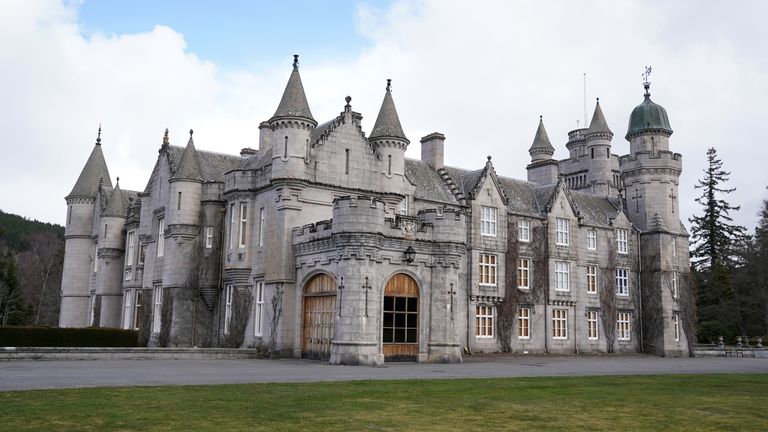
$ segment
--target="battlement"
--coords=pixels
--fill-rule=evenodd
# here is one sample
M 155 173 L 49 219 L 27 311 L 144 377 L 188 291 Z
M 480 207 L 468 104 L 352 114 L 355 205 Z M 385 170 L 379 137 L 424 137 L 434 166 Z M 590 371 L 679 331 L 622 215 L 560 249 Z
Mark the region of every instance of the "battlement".
M 224 179 L 224 192 L 247 190 L 254 190 L 268 183 L 270 178 L 269 171 L 266 166 L 257 169 L 243 170 L 234 170 L 225 174 Z
M 304 225 L 300 227 L 294 227 L 292 230 L 292 243 L 294 244 L 307 242 L 325 238 L 329 238 L 332 234 L 333 220 L 323 220 L 313 223 Z
M 672 168 L 682 171 L 682 154 L 664 150 L 653 152 L 647 151 L 624 155 L 619 158 L 619 164 L 622 171 L 635 170 L 646 168 Z

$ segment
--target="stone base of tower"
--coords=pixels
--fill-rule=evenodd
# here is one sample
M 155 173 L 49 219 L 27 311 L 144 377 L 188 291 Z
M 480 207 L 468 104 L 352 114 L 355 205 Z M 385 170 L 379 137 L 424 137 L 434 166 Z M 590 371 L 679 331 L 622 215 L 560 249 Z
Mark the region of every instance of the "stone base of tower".
M 358 342 L 332 341 L 331 354 L 329 361 L 330 364 L 343 365 L 356 365 L 379 366 L 383 365 L 384 361 L 384 356 L 379 351 L 379 344 L 376 342 Z
M 461 348 L 460 344 L 450 343 L 428 343 L 429 353 L 427 359 L 428 362 L 433 363 L 448 363 L 452 364 L 457 363 L 463 363 L 463 358 L 461 354 Z
M 80 328 L 88 326 L 88 319 L 90 312 L 88 309 L 90 300 L 89 296 L 79 296 L 70 295 L 66 296 L 62 296 L 61 301 L 59 323 L 59 327 L 63 327 Z

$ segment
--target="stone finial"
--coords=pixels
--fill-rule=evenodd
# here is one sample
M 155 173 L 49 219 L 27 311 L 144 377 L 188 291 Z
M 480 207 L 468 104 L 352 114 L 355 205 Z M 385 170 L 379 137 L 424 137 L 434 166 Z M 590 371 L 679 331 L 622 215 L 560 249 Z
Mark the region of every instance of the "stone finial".
M 189 132 L 190 138 L 192 138 L 193 134 L 193 129 L 190 129 Z
M 97 138 L 96 141 L 96 145 L 101 145 L 101 133 L 102 127 L 100 123 L 98 130 Z
M 351 107 L 350 103 L 352 99 L 349 95 L 345 97 L 346 104 L 345 107 Z
M 169 131 L 167 127 L 164 132 L 163 140 L 162 144 L 165 146 L 169 145 Z
M 387 79 L 386 82 L 387 80 L 386 90 L 387 92 L 391 92 L 391 79 Z
M 298 60 L 299 56 L 298 54 L 294 54 L 293 57 L 294 57 L 293 64 L 293 68 L 298 68 L 299 62 Z

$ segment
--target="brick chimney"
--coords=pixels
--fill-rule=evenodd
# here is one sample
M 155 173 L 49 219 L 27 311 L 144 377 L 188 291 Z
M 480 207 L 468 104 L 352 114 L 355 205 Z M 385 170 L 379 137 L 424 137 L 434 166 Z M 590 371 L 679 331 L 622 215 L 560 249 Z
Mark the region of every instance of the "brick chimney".
M 445 136 L 438 132 L 434 132 L 420 139 L 421 145 L 421 161 L 427 163 L 436 170 L 444 167 L 444 146 Z

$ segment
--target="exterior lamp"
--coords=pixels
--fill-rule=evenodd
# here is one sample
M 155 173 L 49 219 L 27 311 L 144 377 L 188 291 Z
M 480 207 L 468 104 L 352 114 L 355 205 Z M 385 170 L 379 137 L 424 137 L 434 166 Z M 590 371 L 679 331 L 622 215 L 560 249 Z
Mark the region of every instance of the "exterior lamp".
M 405 259 L 407 263 L 411 263 L 413 262 L 415 258 L 416 252 L 412 246 L 410 246 L 405 250 L 404 255 Z

